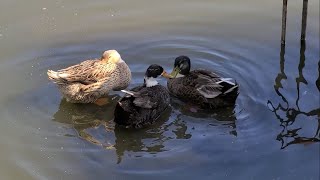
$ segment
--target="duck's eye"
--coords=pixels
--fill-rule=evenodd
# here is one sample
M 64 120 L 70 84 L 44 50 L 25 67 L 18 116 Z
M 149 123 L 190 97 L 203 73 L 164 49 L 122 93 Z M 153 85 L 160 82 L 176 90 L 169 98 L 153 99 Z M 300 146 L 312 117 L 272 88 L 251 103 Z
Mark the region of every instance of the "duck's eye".
M 110 56 L 107 58 L 110 59 L 112 57 Z

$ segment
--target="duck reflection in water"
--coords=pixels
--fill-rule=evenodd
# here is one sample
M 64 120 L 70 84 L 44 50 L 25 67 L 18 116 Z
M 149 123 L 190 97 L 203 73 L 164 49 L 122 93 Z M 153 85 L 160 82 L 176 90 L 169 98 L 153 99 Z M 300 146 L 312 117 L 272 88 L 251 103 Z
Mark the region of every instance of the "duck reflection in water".
M 79 137 L 91 143 L 104 146 L 108 148 L 112 147 L 110 141 L 104 144 L 95 138 L 87 132 L 87 130 L 102 127 L 100 126 L 106 127 L 103 129 L 109 132 L 113 132 L 114 127 L 113 118 L 113 113 L 114 107 L 119 99 L 120 99 L 120 95 L 113 95 L 108 97 L 108 104 L 100 106 L 93 104 L 75 104 L 67 102 L 65 99 L 62 99 L 59 106 L 59 110 L 53 115 L 53 120 L 58 122 L 71 125 L 77 133 Z
M 300 60 L 298 68 L 299 75 L 296 79 L 296 84 L 297 96 L 296 101 L 294 107 L 289 107 L 293 105 L 291 105 L 283 93 L 279 92 L 283 87 L 281 81 L 287 79 L 284 69 L 285 69 L 285 45 L 283 44 L 281 45 L 280 58 L 280 72 L 275 79 L 275 83 L 274 88 L 276 93 L 280 97 L 284 104 L 284 105 L 280 103 L 276 106 L 270 99 L 267 103 L 270 109 L 275 115 L 279 121 L 282 128 L 281 132 L 277 135 L 277 140 L 281 142 L 281 150 L 293 144 L 302 144 L 306 145 L 312 143 L 320 141 L 320 108 L 312 109 L 308 111 L 304 111 L 300 110 L 299 103 L 301 101 L 300 96 L 300 85 L 301 83 L 307 86 L 313 86 L 313 84 L 309 84 L 304 77 L 303 73 L 303 69 L 305 65 L 305 53 L 306 45 L 304 40 L 301 42 L 300 55 Z M 315 133 L 314 131 L 313 136 L 305 136 L 301 134 L 309 134 L 308 130 L 305 130 L 301 127 L 297 127 L 296 120 L 298 116 L 304 117 L 303 123 L 315 123 L 317 127 Z M 320 60 L 318 63 L 318 77 L 315 84 L 319 92 L 320 90 Z M 314 121 L 309 121 L 313 116 L 316 120 Z
M 222 125 L 223 126 L 227 126 L 231 128 L 229 132 L 229 134 L 236 136 L 237 136 L 236 125 L 236 119 L 237 121 L 235 109 L 236 105 L 230 106 L 224 108 L 220 108 L 209 110 L 202 109 L 192 104 L 186 104 L 186 102 L 182 101 L 179 99 L 175 97 L 171 97 L 171 104 L 174 109 L 180 114 L 181 114 L 195 118 L 200 119 L 198 120 L 205 119 L 209 119 L 213 121 L 208 125 L 214 126 L 218 126 Z
M 115 105 L 120 98 L 117 94 L 109 97 L 109 104 L 102 106 L 98 106 L 94 104 L 76 104 L 68 103 L 65 99 L 60 102 L 59 110 L 52 116 L 54 121 L 70 125 L 74 128 L 78 136 L 86 141 L 100 146 L 106 149 L 115 149 L 118 158 L 117 163 L 121 163 L 123 156 L 127 152 L 155 154 L 166 150 L 165 142 L 172 139 L 188 139 L 193 136 L 188 132 L 188 128 L 186 122 L 172 115 L 172 109 L 168 108 L 161 117 L 158 122 L 153 125 L 152 126 L 140 129 L 129 129 L 115 125 L 113 118 L 113 113 Z
M 156 154 L 170 149 L 166 149 L 165 142 L 172 139 L 187 139 L 191 138 L 191 134 L 187 133 L 188 128 L 185 122 L 179 119 L 175 119 L 171 116 L 172 110 L 171 108 L 168 108 L 158 120 L 159 121 L 150 126 L 140 129 L 125 128 L 116 124 L 114 131 L 115 135 L 115 143 L 114 147 L 115 147 L 118 158 L 118 162 L 116 163 L 121 163 L 123 157 L 125 152 L 135 152 L 135 156 L 138 157 L 140 153 L 146 152 L 149 154 Z

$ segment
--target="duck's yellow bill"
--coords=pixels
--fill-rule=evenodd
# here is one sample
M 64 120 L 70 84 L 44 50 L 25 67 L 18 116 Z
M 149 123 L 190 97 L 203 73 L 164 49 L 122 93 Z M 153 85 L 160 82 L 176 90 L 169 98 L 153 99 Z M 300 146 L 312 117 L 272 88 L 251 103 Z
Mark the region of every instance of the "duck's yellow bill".
M 171 79 L 169 78 L 174 78 L 172 76 L 165 71 L 163 71 L 163 73 L 161 75 L 166 78 Z
M 174 78 L 180 73 L 180 68 L 179 67 L 175 67 L 171 73 L 170 74 L 171 77 Z

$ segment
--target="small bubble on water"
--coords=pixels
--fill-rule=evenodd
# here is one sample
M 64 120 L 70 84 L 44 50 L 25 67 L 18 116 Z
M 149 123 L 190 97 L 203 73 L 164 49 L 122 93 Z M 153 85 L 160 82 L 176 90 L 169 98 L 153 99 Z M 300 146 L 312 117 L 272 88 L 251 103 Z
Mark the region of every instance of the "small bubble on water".
M 42 10 L 47 10 L 47 8 L 43 7 Z
M 62 150 L 65 148 L 61 147 L 61 151 Z
M 0 34 L 0 37 L 4 36 L 2 35 L 4 34 Z
M 49 138 L 45 137 L 46 140 Z

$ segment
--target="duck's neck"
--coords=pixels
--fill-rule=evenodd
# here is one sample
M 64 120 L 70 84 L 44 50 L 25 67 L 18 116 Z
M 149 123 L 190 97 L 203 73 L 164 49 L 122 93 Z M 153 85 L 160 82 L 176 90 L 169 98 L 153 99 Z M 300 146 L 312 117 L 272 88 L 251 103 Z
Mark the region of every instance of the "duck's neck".
M 151 87 L 155 86 L 159 84 L 157 80 L 155 78 L 151 77 L 144 77 L 144 82 L 146 86 L 147 87 Z

